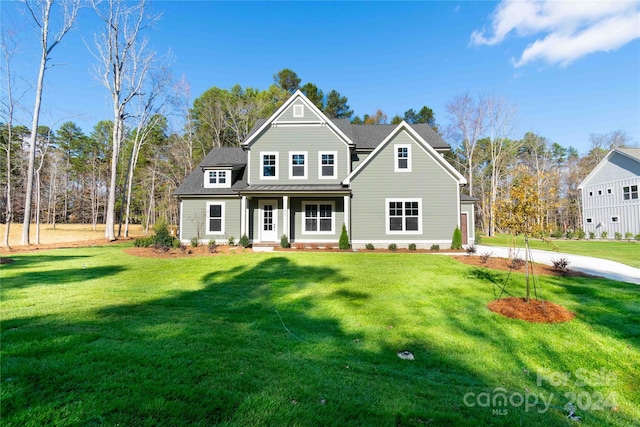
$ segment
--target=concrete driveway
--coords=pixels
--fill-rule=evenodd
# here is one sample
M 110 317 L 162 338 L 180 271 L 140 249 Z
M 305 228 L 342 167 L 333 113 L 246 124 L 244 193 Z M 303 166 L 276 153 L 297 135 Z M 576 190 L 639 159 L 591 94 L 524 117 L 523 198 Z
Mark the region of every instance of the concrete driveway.
M 531 253 L 534 262 L 553 266 L 552 259 L 566 258 L 570 263 L 567 268 L 577 271 L 613 280 L 626 282 L 640 285 L 640 269 L 616 262 L 599 258 L 548 251 L 532 249 Z M 493 256 L 502 257 L 508 257 L 510 248 L 504 247 L 477 245 L 477 255 L 493 252 Z M 524 259 L 524 248 L 520 248 L 518 256 Z

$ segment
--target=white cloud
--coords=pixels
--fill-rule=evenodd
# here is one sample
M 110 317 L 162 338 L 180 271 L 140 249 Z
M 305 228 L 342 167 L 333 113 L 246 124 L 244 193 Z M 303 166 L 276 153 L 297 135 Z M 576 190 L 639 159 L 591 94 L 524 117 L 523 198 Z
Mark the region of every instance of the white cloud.
M 471 42 L 476 45 L 495 45 L 500 43 L 513 33 L 519 37 L 536 37 L 535 41 L 525 48 L 519 60 L 513 60 L 515 66 L 519 67 L 533 61 L 540 60 L 564 66 L 585 55 L 599 51 L 610 51 L 618 48 L 640 36 L 640 1 L 567 1 L 545 0 L 541 1 L 525 0 L 503 0 L 497 7 L 492 16 L 491 29 L 472 32 Z

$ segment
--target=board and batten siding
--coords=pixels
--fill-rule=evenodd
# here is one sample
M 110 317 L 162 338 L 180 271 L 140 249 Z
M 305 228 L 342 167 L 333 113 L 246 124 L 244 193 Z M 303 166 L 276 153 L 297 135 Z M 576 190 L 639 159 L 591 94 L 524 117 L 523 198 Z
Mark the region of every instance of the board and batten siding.
M 267 128 L 251 145 L 249 153 L 249 182 L 253 185 L 276 185 L 335 184 L 339 183 L 349 174 L 349 165 L 351 160 L 349 148 L 328 126 L 314 125 L 301 125 L 297 126 L 280 126 Z M 336 166 L 337 174 L 335 179 L 319 179 L 319 151 L 333 151 L 337 152 Z M 289 152 L 307 152 L 307 178 L 291 180 L 289 176 L 290 161 Z M 278 179 L 261 179 L 261 152 L 278 152 Z
M 201 240 L 206 241 L 213 239 L 221 243 L 232 236 L 238 241 L 240 237 L 240 209 L 241 203 L 239 198 L 183 198 L 181 202 L 181 231 L 180 240 L 187 243 L 190 239 L 199 235 Z M 224 233 L 212 235 L 206 233 L 206 227 L 207 215 L 206 208 L 208 202 L 224 203 Z M 200 229 L 198 235 L 198 228 Z
M 607 239 L 614 239 L 616 231 L 624 237 L 625 233 L 640 234 L 640 199 L 624 200 L 623 187 L 638 186 L 640 191 L 640 176 L 616 181 L 603 182 L 584 186 L 582 190 L 583 220 L 583 228 L 586 233 L 594 233 L 596 238 L 601 238 L 603 230 L 607 232 Z M 593 178 L 590 182 L 594 182 Z
M 459 198 L 459 183 L 437 161 L 404 131 L 398 134 L 380 151 L 372 158 L 368 160 L 368 164 L 351 179 L 351 186 L 353 195 L 351 206 L 351 239 L 356 247 L 369 243 L 395 243 L 404 245 L 415 242 L 418 246 L 428 247 L 432 244 L 450 244 L 453 233 L 459 222 L 460 205 Z M 400 199 L 422 199 L 422 234 L 387 234 L 386 226 L 387 198 Z M 411 144 L 411 172 L 394 172 L 395 158 L 394 144 Z

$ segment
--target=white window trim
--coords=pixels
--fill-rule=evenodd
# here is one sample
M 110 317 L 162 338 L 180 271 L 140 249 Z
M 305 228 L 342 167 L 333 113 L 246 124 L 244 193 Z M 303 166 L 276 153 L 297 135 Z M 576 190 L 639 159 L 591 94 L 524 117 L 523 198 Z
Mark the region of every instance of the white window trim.
M 264 180 L 275 180 L 279 179 L 279 152 L 274 152 L 269 151 L 265 152 L 259 152 L 260 160 L 260 178 Z M 271 177 L 272 176 L 264 176 L 264 155 L 275 155 L 275 176 Z
M 411 172 L 412 168 L 412 155 L 411 144 L 394 144 L 394 172 Z M 407 169 L 399 168 L 398 161 L 399 160 L 398 153 L 398 148 L 407 148 Z
M 312 201 L 303 201 L 302 204 L 301 227 L 300 228 L 302 235 L 335 235 L 336 231 L 335 222 L 336 216 L 335 201 L 310 200 Z M 323 204 L 331 205 L 331 231 L 306 231 L 305 226 L 306 226 L 305 219 L 306 205 L 314 205 L 318 206 L 318 214 L 319 212 L 319 205 Z M 318 227 L 319 229 L 319 222 Z
M 385 221 L 386 231 L 385 229 L 387 235 L 415 235 L 422 234 L 423 213 L 422 202 L 422 198 L 386 198 L 384 207 L 385 211 Z M 390 227 L 389 202 L 402 202 L 404 210 L 404 202 L 418 202 L 418 209 L 419 213 L 418 218 L 418 230 L 403 231 L 391 230 Z M 403 213 L 403 219 L 405 218 Z M 403 225 L 404 228 L 404 222 Z
M 231 187 L 229 170 L 208 169 L 204 171 L 204 188 L 229 188 Z M 225 183 L 223 184 L 215 183 L 217 184 L 211 184 L 209 181 L 209 172 L 219 172 L 217 173 L 223 172 L 225 175 Z
M 318 179 L 337 179 L 338 159 L 338 151 L 319 151 L 318 156 Z M 332 176 L 322 176 L 322 155 L 334 155 L 334 164 L 333 166 L 334 172 Z
M 309 157 L 307 151 L 289 151 L 289 179 L 293 180 L 308 179 L 308 171 Z M 303 176 L 293 176 L 293 155 L 304 155 L 304 171 Z
M 205 221 L 206 221 L 205 230 L 207 235 L 225 235 L 225 216 L 226 218 L 225 209 L 225 202 L 206 202 Z M 214 231 L 210 230 L 210 219 L 209 214 L 211 205 L 221 205 L 221 231 Z
M 297 104 L 293 106 L 293 117 L 296 118 L 303 118 L 304 116 L 304 105 L 300 104 Z

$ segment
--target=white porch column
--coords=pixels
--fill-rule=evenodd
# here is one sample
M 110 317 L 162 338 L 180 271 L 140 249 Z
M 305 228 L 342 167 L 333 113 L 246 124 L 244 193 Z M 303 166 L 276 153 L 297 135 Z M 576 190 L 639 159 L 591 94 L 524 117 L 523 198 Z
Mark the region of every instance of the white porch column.
M 240 231 L 241 233 L 241 237 L 246 234 L 248 237 L 247 226 L 247 200 L 246 196 L 242 196 L 241 201 L 240 225 L 241 229 Z
M 344 195 L 344 222 L 346 226 L 347 232 L 349 236 L 349 240 L 351 240 L 350 225 L 350 195 L 346 195 L 345 197 Z
M 286 235 L 288 239 L 290 239 L 289 218 L 290 214 L 289 211 L 288 200 L 288 196 L 284 195 L 286 196 L 283 196 L 283 234 L 285 234 Z

